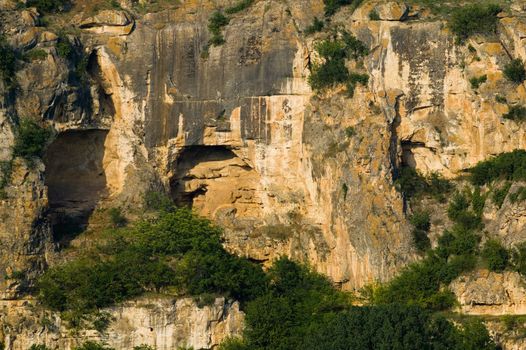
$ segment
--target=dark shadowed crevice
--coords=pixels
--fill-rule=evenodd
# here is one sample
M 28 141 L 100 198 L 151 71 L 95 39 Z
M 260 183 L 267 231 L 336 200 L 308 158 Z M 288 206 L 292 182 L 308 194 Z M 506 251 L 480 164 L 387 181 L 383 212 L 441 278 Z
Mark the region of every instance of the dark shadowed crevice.
M 205 183 L 193 187 L 188 185 L 197 177 L 190 172 L 198 165 L 204 163 L 228 161 L 237 157 L 231 150 L 223 146 L 186 146 L 179 156 L 175 169 L 175 175 L 171 181 L 171 188 L 172 196 L 178 206 L 192 206 L 195 197 L 206 194 L 207 186 Z M 214 169 L 210 169 L 210 175 L 214 176 Z M 216 176 L 220 176 L 218 173 Z
M 46 168 L 45 175 L 45 183 L 48 188 L 49 208 L 49 214 L 53 227 L 54 241 L 65 245 L 77 234 L 86 228 L 90 216 L 100 200 L 107 196 L 106 183 L 106 178 L 103 166 L 104 150 L 104 144 L 108 132 L 104 130 L 83 130 L 81 131 L 69 131 L 61 133 L 49 147 L 44 158 Z

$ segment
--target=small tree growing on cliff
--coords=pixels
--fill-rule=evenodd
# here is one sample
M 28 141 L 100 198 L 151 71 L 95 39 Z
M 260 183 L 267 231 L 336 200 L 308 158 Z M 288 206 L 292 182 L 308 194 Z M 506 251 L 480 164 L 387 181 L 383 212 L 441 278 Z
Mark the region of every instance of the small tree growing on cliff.
M 48 128 L 42 127 L 34 120 L 27 118 L 23 118 L 20 122 L 13 150 L 13 155 L 16 157 L 22 157 L 31 163 L 34 157 L 42 157 L 46 147 L 52 135 L 52 131 Z

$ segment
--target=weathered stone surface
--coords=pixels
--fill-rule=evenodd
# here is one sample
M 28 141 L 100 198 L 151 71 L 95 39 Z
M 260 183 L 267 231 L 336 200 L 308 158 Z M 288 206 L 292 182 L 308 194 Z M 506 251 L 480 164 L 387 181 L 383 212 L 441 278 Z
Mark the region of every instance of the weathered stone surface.
M 381 3 L 374 8 L 381 20 L 394 21 L 401 21 L 407 18 L 409 12 L 409 8 L 406 4 L 390 1 L 392 2 Z
M 80 28 L 84 29 L 87 31 L 97 34 L 122 35 L 128 35 L 133 29 L 134 25 L 134 21 L 125 11 L 109 10 L 105 10 L 100 12 L 96 15 L 83 20 L 80 24 Z
M 485 270 L 479 270 L 468 275 L 464 275 L 456 279 L 450 286 L 451 290 L 455 293 L 460 304 L 460 310 L 465 314 L 483 315 L 526 314 L 526 286 L 521 276 L 516 272 L 508 272 L 498 273 Z
M 32 301 L 0 301 L 2 330 L 1 339 L 8 350 L 27 350 L 32 344 L 45 344 L 51 349 L 70 350 L 88 340 L 103 342 L 118 350 L 132 349 L 134 346 L 149 345 L 158 350 L 170 350 L 182 347 L 198 349 L 211 349 L 216 347 L 227 337 L 240 335 L 243 326 L 244 314 L 240 311 L 238 302 L 230 302 L 222 298 L 216 299 L 212 305 L 200 307 L 191 299 L 175 299 L 167 297 L 151 297 L 125 303 L 103 311 L 108 313 L 113 321 L 103 333 L 88 328 L 75 333 L 67 329 L 67 324 L 61 320 L 58 314 L 51 313 L 34 306 Z

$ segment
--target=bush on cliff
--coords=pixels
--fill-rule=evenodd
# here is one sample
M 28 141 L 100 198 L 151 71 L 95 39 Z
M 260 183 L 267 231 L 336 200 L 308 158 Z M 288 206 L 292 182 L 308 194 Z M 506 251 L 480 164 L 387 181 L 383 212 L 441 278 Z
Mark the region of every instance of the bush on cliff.
M 17 55 L 15 51 L 7 42 L 4 37 L 0 36 L 0 77 L 3 82 L 7 88 L 12 88 L 15 83 L 16 64 L 17 60 Z
M 515 59 L 505 66 L 504 70 L 504 74 L 507 79 L 518 84 L 523 83 L 526 78 L 526 70 L 524 66 L 524 62 L 519 58 L 520 59 Z
M 449 26 L 451 30 L 457 37 L 461 41 L 463 41 L 473 34 L 490 34 L 495 33 L 498 19 L 497 15 L 502 9 L 498 4 L 474 4 L 461 7 L 454 10 L 449 20 Z
M 132 227 L 116 229 L 112 232 L 114 239 L 86 256 L 48 270 L 39 281 L 39 298 L 46 306 L 59 311 L 74 311 L 80 314 L 117 303 L 148 291 L 159 291 L 169 286 L 174 287 L 181 294 L 197 295 L 206 293 L 226 295 L 241 301 L 253 299 L 265 290 L 266 278 L 260 267 L 246 260 L 227 253 L 221 245 L 220 230 L 212 225 L 206 220 L 197 217 L 187 209 L 177 209 L 170 212 L 162 212 L 156 219 L 141 221 Z
M 70 0 L 27 0 L 26 7 L 36 7 L 40 13 L 50 13 L 61 12 L 69 9 L 72 5 Z
M 526 150 L 516 150 L 511 152 L 501 154 L 493 158 L 480 162 L 475 166 L 467 171 L 470 173 L 470 180 L 473 184 L 478 186 L 485 185 L 497 180 L 520 181 L 526 180 Z
M 22 118 L 20 122 L 16 135 L 13 151 L 13 155 L 16 157 L 21 157 L 30 162 L 32 161 L 34 157 L 42 157 L 46 147 L 52 135 L 52 132 L 49 128 L 43 127 L 33 120 L 28 118 Z

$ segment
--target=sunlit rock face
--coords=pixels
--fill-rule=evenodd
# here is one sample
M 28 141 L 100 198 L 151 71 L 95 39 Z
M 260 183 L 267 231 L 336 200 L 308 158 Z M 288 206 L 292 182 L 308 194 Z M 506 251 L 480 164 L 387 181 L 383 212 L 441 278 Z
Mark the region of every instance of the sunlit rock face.
M 402 197 L 392 184 L 400 165 L 453 178 L 482 159 L 525 146 L 525 127 L 502 117 L 509 105 L 495 100 L 498 94 L 510 104 L 526 104 L 524 84 L 512 84 L 503 77 L 502 69 L 512 56 L 526 58 L 521 1 L 516 1 L 511 13 L 500 15 L 498 37 L 473 37 L 463 46 L 457 45 L 442 21 L 430 19 L 399 2 L 365 1 L 356 11 L 343 7 L 331 20 L 357 36 L 371 51 L 362 63 L 369 76 L 368 86 L 358 86 L 352 99 L 339 87 L 318 95 L 312 92 L 307 82 L 311 66 L 317 59 L 313 44 L 325 34 L 304 35 L 314 16 L 323 17 L 323 2 L 318 0 L 288 1 L 257 1 L 248 9 L 234 15 L 223 31 L 226 42 L 220 46 L 209 46 L 208 20 L 217 7 L 229 5 L 231 1 L 184 1 L 179 7 L 145 15 L 123 10 L 76 13 L 68 19 L 79 31 L 78 43 L 87 57 L 86 74 L 80 83 L 71 77 L 76 68 L 56 52 L 57 33 L 38 25 L 39 14 L 32 10 L 18 11 L 10 0 L 0 0 L 0 30 L 16 48 L 45 50 L 47 57 L 25 63 L 17 73 L 18 88 L 16 98 L 6 93 L 0 102 L 0 161 L 10 160 L 17 117 L 28 117 L 47 122 L 57 132 L 44 157 L 30 168 L 17 158 L 0 204 L 0 287 L 2 299 L 21 299 L 34 285 L 35 279 L 46 267 L 60 259 L 59 248 L 76 242 L 69 225 L 83 229 L 94 224 L 93 212 L 107 207 L 138 208 L 146 190 L 166 191 L 178 205 L 187 205 L 223 227 L 226 248 L 267 266 L 280 255 L 288 255 L 328 275 L 340 287 L 351 291 L 374 281 L 386 281 L 416 258 Z M 524 236 L 523 207 L 505 202 L 501 209 L 489 208 L 484 214 L 488 229 L 510 247 Z M 148 312 L 131 307 L 118 318 L 142 322 Z M 468 79 L 487 74 L 487 81 L 475 90 Z M 196 347 L 210 348 L 217 342 L 194 341 Z M 115 340 L 117 347 L 137 344 L 130 340 Z M 371 21 L 368 15 L 374 8 L 381 20 Z M 23 279 L 12 278 L 15 272 L 24 272 Z M 457 288 L 467 303 L 471 296 Z M 133 332 L 150 340 L 141 329 Z M 353 69 L 360 63 L 348 62 Z

